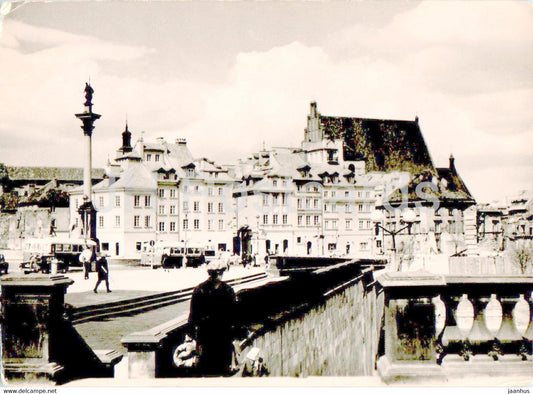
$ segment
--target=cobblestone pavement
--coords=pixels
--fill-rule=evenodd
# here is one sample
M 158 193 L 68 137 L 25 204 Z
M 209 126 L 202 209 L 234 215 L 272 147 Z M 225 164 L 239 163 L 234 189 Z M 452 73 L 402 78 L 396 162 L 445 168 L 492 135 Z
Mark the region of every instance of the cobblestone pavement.
M 189 268 L 166 271 L 159 269 L 155 270 L 145 267 L 128 267 L 121 263 L 112 263 L 110 265 L 110 285 L 112 292 L 107 294 L 103 283 L 99 286 L 99 291 L 96 295 L 92 290 L 96 281 L 96 274 L 91 272 L 89 280 L 83 280 L 83 272 L 70 272 L 66 275 L 74 280 L 74 284 L 69 287 L 65 296 L 65 301 L 76 307 L 104 303 L 137 297 L 160 292 L 164 292 L 194 287 L 208 277 L 205 268 Z M 131 316 L 124 316 L 97 321 L 76 324 L 75 328 L 89 345 L 94 349 L 114 349 L 125 354 L 125 349 L 120 341 L 124 336 L 137 331 L 143 331 L 173 319 L 189 310 L 189 302 L 187 301 Z M 264 272 L 264 267 L 254 267 L 245 269 L 240 266 L 232 266 L 229 271 L 224 273 L 223 279 L 227 280 Z

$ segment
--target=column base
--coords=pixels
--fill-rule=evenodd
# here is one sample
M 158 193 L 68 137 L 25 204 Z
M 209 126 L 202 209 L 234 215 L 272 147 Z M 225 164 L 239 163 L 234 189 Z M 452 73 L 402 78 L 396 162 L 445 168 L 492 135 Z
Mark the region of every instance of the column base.
M 16 385 L 55 385 L 60 383 L 64 367 L 54 362 L 46 363 L 37 363 L 25 362 L 23 363 L 9 362 L 2 363 L 3 373 L 3 377 L 6 383 Z

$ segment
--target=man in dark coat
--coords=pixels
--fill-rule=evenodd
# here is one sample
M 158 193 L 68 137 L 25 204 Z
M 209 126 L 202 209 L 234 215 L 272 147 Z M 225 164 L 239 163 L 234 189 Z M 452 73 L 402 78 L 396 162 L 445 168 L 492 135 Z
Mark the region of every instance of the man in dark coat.
M 189 324 L 191 328 L 191 333 L 197 343 L 199 354 L 198 370 L 202 376 L 224 376 L 229 374 L 233 355 L 233 342 L 235 338 L 237 321 L 236 316 L 236 308 L 237 300 L 234 290 L 220 279 L 226 266 L 222 261 L 215 260 L 208 264 L 207 269 L 209 276 L 207 280 L 196 287 L 193 293 L 190 306 Z
M 96 270 L 98 275 L 98 279 L 95 286 L 94 291 L 96 294 L 97 292 L 98 287 L 102 281 L 105 281 L 107 293 L 111 292 L 110 288 L 109 287 L 109 272 L 107 260 L 105 256 L 103 255 L 98 254 L 96 262 Z

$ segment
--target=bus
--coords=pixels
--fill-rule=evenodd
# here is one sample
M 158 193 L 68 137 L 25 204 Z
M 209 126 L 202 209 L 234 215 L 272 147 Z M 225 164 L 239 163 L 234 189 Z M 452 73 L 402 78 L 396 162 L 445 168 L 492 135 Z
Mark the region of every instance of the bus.
M 97 250 L 97 243 L 92 240 L 86 240 L 82 238 L 71 238 L 50 237 L 44 238 L 27 239 L 23 243 L 23 261 L 20 265 L 21 270 L 28 272 L 34 272 L 39 271 L 45 273 L 50 273 L 51 269 L 50 265 L 53 258 L 58 259 L 58 272 L 67 272 L 70 266 L 79 266 L 83 265 L 79 261 L 79 257 L 86 245 L 90 247 L 94 254 Z
M 156 242 L 152 241 L 143 243 L 141 250 L 141 260 L 140 264 L 146 266 L 150 266 L 155 269 L 159 267 L 166 268 L 197 267 L 205 263 L 206 259 L 211 259 L 216 257 L 216 252 L 213 247 L 191 242 L 166 242 L 162 241 Z

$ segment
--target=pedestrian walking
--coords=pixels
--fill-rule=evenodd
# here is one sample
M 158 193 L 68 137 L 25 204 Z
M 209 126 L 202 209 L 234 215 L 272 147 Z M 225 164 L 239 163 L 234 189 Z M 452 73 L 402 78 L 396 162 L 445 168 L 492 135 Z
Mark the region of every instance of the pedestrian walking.
M 210 261 L 207 267 L 209 278 L 194 289 L 190 305 L 189 324 L 191 328 L 191 336 L 196 340 L 199 354 L 198 367 L 199 373 L 204 376 L 226 376 L 230 373 L 234 349 L 233 343 L 238 327 L 236 310 L 237 300 L 234 290 L 221 280 L 226 265 L 220 260 Z
M 98 278 L 94 289 L 94 293 L 96 293 L 99 286 L 102 281 L 105 281 L 106 289 L 108 293 L 111 292 L 109 285 L 109 272 L 107 260 L 105 256 L 98 254 L 96 261 L 96 267 Z
M 83 265 L 84 273 L 84 279 L 89 279 L 89 274 L 91 266 L 91 262 L 93 257 L 93 254 L 91 248 L 87 245 L 85 245 L 85 247 L 81 254 L 80 253 L 79 260 L 82 265 Z

